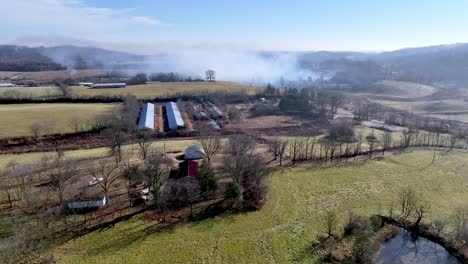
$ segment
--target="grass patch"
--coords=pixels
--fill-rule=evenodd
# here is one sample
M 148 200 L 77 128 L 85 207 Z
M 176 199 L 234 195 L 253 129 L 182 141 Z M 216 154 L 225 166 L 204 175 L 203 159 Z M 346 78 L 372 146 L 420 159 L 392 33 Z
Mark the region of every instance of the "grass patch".
M 432 94 L 436 92 L 437 88 L 430 86 L 416 83 L 387 80 L 383 80 L 385 81 L 380 81 L 373 84 L 369 89 L 369 93 L 390 96 L 406 98 L 413 98 L 427 96 Z
M 323 231 L 319 220 L 322 212 L 326 209 L 335 209 L 341 212 L 351 207 L 357 214 L 368 215 L 376 213 L 378 208 L 387 206 L 396 196 L 395 192 L 403 187 L 414 186 L 432 201 L 432 213 L 427 217 L 436 217 L 447 216 L 456 205 L 465 203 L 468 199 L 467 186 L 468 176 L 462 169 L 468 161 L 468 154 L 452 153 L 440 153 L 434 165 L 427 167 L 432 159 L 432 152 L 415 152 L 396 156 L 390 156 L 383 160 L 343 164 L 339 166 L 316 166 L 304 165 L 275 172 L 268 179 L 269 191 L 267 205 L 259 212 L 236 215 L 224 215 L 198 222 L 180 224 L 174 228 L 160 229 L 154 223 L 146 222 L 137 217 L 121 223 L 110 229 L 94 232 L 58 247 L 54 251 L 60 263 L 305 263 L 319 263 L 319 259 L 313 254 L 305 253 L 305 248 L 318 233 Z
M 30 126 L 35 123 L 44 124 L 48 124 L 51 129 L 50 132 L 55 133 L 61 133 L 74 132 L 71 120 L 77 118 L 83 122 L 92 120 L 101 115 L 109 114 L 118 108 L 118 104 L 97 104 L 18 104 L 0 105 L 0 138 L 11 137 L 31 136 Z
M 72 94 L 77 97 L 113 96 L 120 96 L 130 94 L 137 96 L 139 99 L 159 97 L 169 97 L 181 94 L 190 94 L 195 96 L 218 92 L 231 93 L 244 93 L 253 95 L 261 90 L 256 87 L 227 82 L 170 82 L 168 83 L 162 83 L 128 86 L 124 88 L 94 89 L 87 87 L 73 87 Z

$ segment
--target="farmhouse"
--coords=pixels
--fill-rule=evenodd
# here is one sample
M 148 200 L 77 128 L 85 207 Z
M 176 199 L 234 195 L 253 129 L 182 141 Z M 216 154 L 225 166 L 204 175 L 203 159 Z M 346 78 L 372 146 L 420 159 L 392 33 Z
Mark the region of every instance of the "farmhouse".
M 167 123 L 168 121 L 168 126 L 170 130 L 176 130 L 179 128 L 183 128 L 186 126 L 185 125 L 178 107 L 176 103 L 172 102 L 169 102 L 165 104 Z
M 155 111 L 154 104 L 150 103 L 145 103 L 141 109 L 138 124 L 138 129 L 149 129 L 154 130 L 154 117 Z
M 93 83 L 92 88 L 100 89 L 101 88 L 124 88 L 126 87 L 126 83 L 104 83 L 102 84 L 94 84 Z

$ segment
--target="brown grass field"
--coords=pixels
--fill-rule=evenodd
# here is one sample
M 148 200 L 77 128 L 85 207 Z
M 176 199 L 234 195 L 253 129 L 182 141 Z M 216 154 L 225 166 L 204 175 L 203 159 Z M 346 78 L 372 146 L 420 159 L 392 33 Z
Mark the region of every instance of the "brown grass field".
M 51 131 L 42 131 L 48 134 L 73 132 L 72 119 L 78 119 L 84 122 L 92 120 L 101 115 L 109 114 L 120 106 L 117 104 L 13 104 L 9 105 L 0 105 L 0 138 L 12 137 L 31 136 L 30 126 L 36 123 L 48 126 Z
M 124 88 L 94 89 L 87 87 L 74 87 L 72 92 L 74 96 L 79 97 L 108 96 L 120 96 L 130 94 L 134 95 L 141 99 L 159 97 L 168 97 L 180 94 L 189 94 L 195 96 L 218 92 L 227 94 L 232 93 L 241 93 L 254 94 L 261 90 L 257 87 L 228 82 L 172 82 L 170 83 L 161 83 L 142 85 L 128 86 Z

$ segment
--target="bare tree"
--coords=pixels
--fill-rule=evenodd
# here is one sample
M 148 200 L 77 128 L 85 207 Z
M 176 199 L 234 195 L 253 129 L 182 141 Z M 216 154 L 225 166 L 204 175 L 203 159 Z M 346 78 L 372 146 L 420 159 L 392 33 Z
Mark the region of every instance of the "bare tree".
M 42 128 L 41 124 L 37 123 L 32 124 L 30 127 L 29 126 L 31 134 L 33 135 L 34 139 L 36 139 L 40 136 L 42 132 Z
M 209 81 L 215 81 L 216 77 L 215 79 L 216 72 L 213 70 L 208 70 L 205 72 L 206 76 L 206 80 Z
M 279 150 L 278 154 L 279 160 L 279 165 L 282 166 L 282 164 L 283 158 L 285 154 L 288 147 L 289 141 L 287 140 L 282 139 L 280 142 Z
M 143 163 L 145 175 L 149 182 L 152 188 L 153 197 L 155 206 L 159 206 L 159 204 L 161 193 L 161 189 L 166 180 L 168 173 L 167 169 L 163 166 L 165 163 L 165 156 L 160 152 L 156 150 L 148 152 L 147 158 Z
M 66 161 L 63 152 L 57 151 L 54 156 L 50 161 L 45 163 L 46 164 L 43 168 L 43 172 L 49 181 L 47 188 L 51 194 L 55 196 L 58 200 L 61 207 L 64 208 L 65 206 L 65 196 L 69 188 L 71 183 L 76 179 L 77 173 L 77 168 L 76 164 L 72 161 Z
M 377 138 L 374 133 L 374 130 L 371 135 L 366 136 L 366 140 L 369 146 L 369 158 L 372 158 L 372 154 L 375 148 L 376 143 L 378 142 Z
M 336 230 L 338 223 L 338 217 L 335 211 L 331 210 L 327 210 L 322 216 L 322 222 L 324 225 L 325 226 L 328 238 L 332 237 L 333 236 L 333 232 Z
M 199 200 L 200 196 L 200 190 L 197 179 L 193 177 L 186 177 L 182 179 L 181 178 L 180 182 L 182 189 L 185 191 L 186 195 L 186 200 L 188 203 L 190 207 L 190 215 L 193 216 L 193 206 L 195 202 Z
M 452 216 L 454 229 L 453 228 L 454 233 L 454 237 L 458 240 L 462 238 L 463 234 L 467 231 L 468 225 L 468 208 L 464 207 L 457 207 L 459 208 L 455 208 L 455 209 Z
M 420 200 L 419 198 L 414 207 L 414 211 L 416 218 L 416 220 L 414 226 L 417 228 L 419 228 L 419 226 L 423 218 L 427 213 L 430 210 L 431 206 L 429 202 L 421 199 Z
M 281 146 L 281 140 L 279 137 L 275 137 L 268 141 L 268 143 L 269 151 L 273 154 L 274 158 L 276 161 L 279 156 L 279 154 Z
M 400 210 L 402 217 L 407 218 L 412 213 L 415 208 L 417 201 L 417 197 L 416 193 L 413 188 L 408 187 L 408 188 L 403 189 L 399 192 L 398 196 L 398 200 L 400 205 Z
M 392 142 L 392 132 L 388 131 L 385 131 L 382 137 L 382 154 L 385 155 L 385 151 L 391 148 Z
M 116 120 L 105 130 L 104 131 L 105 142 L 107 146 L 110 150 L 111 155 L 115 156 L 116 162 L 117 163 L 119 163 L 122 159 L 122 147 L 126 140 L 126 135 L 120 123 Z
M 81 132 L 84 121 L 80 116 L 75 116 L 70 119 L 70 127 L 74 130 L 74 134 L 75 133 Z
M 447 224 L 447 220 L 443 219 L 436 219 L 433 221 L 433 225 L 437 233 L 437 235 L 440 235 L 443 231 L 445 227 Z
M 207 134 L 201 136 L 200 140 L 199 140 L 201 145 L 205 152 L 208 162 L 211 163 L 211 161 L 214 155 L 215 155 L 223 148 L 221 138 L 219 135 L 209 133 L 205 133 Z
M 117 181 L 120 176 L 120 172 L 116 169 L 119 167 L 115 164 L 104 161 L 99 161 L 101 162 L 98 162 L 97 166 L 93 166 L 90 170 L 91 175 L 95 178 L 103 193 L 107 201 L 108 201 L 108 195 L 111 188 L 114 182 Z
M 149 133 L 147 132 L 141 132 L 136 134 L 136 140 L 138 147 L 138 154 L 141 160 L 146 160 L 151 146 L 151 137 Z

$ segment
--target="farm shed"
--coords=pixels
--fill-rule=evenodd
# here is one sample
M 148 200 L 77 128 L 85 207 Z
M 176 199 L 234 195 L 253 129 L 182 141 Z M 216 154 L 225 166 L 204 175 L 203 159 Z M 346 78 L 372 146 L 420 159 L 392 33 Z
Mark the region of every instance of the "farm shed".
M 86 200 L 71 202 L 67 204 L 68 209 L 74 210 L 72 209 L 96 209 L 106 205 L 107 202 L 105 197 L 97 199 Z
M 155 109 L 154 104 L 150 103 L 145 103 L 142 107 L 140 113 L 138 124 L 138 129 L 154 129 L 154 121 Z
M 124 88 L 126 87 L 126 83 L 105 83 L 101 84 L 94 84 L 93 83 L 92 88 L 98 88 L 96 89 L 103 88 Z
M 183 128 L 185 125 L 178 107 L 176 103 L 172 102 L 169 102 L 165 104 L 166 114 L 169 130 L 176 130 L 179 128 Z
M 198 175 L 199 165 L 197 161 L 191 160 L 185 160 L 179 164 L 179 173 L 178 178 L 182 178 L 187 176 L 192 177 L 197 177 Z
M 93 83 L 91 82 L 79 82 L 78 84 L 79 86 L 83 86 L 92 87 L 93 85 Z
M 206 154 L 203 148 L 199 146 L 195 145 L 189 147 L 184 150 L 184 159 L 187 160 L 194 160 L 201 159 L 205 158 Z
M 376 120 L 371 120 L 371 123 L 370 127 L 375 129 L 384 130 L 382 131 L 397 132 L 398 130 L 398 128 L 390 125 L 388 125 L 380 121 Z

